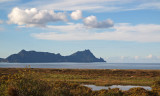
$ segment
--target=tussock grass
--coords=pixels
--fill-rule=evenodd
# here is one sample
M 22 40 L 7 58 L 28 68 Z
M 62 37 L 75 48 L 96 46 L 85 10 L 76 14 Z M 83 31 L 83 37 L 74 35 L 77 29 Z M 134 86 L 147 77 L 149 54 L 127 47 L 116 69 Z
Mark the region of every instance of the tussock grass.
M 160 79 L 160 70 L 131 70 L 107 69 L 46 69 L 30 68 L 30 70 L 40 74 L 37 78 L 40 78 L 41 80 L 48 81 L 64 81 L 75 82 L 80 84 L 85 83 L 89 84 L 102 85 L 116 85 L 114 84 L 123 85 L 138 85 L 151 86 L 154 81 L 159 81 Z M 9 75 L 9 74 L 11 75 L 18 72 L 20 70 L 25 70 L 22 68 L 0 68 L 0 76 Z
M 41 69 L 35 68 L 37 69 L 31 68 L 0 68 L 0 96 L 159 96 L 160 94 L 160 70 L 112 70 L 106 69 L 106 70 L 84 69 Z M 89 87 L 82 86 L 82 84 L 86 84 L 105 85 L 147 85 L 152 86 L 152 91 L 149 91 L 142 88 L 133 88 L 127 91 L 122 91 L 117 88 L 105 90 L 96 91 L 92 91 Z

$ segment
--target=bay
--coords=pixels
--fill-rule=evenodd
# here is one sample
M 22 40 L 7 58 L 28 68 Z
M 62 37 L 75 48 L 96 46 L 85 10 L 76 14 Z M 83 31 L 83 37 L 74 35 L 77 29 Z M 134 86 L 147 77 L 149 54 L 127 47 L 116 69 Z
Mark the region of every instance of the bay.
M 5 63 L 1 62 L 0 65 L 1 68 L 25 68 L 25 67 L 30 65 L 31 68 L 63 68 L 68 69 L 66 68 L 71 69 L 160 69 L 160 63 L 110 63 L 102 62 L 86 63 L 75 63 L 71 62 L 55 63 Z

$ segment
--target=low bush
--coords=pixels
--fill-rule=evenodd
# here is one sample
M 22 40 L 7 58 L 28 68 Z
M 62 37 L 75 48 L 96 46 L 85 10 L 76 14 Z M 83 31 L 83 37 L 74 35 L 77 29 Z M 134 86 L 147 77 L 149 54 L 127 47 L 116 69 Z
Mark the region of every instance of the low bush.
M 5 76 L 1 77 L 1 82 L 2 82 L 0 86 L 0 95 L 5 96 L 9 96 L 7 95 L 14 96 L 45 96 L 46 93 L 47 95 L 47 92 L 50 88 L 51 87 L 48 83 L 43 81 L 37 78 L 39 74 L 38 74 L 34 72 L 32 72 L 28 69 L 24 69 L 24 70 L 12 75 Z
M 124 92 L 124 96 L 155 96 L 155 94 L 153 94 L 153 93 L 149 91 L 144 89 L 145 88 L 138 87 L 136 88 L 132 88 L 127 91 Z
M 147 90 L 146 90 L 143 88 L 137 87 L 139 88 L 132 88 L 127 91 L 123 91 L 118 88 L 115 88 L 106 90 L 92 91 L 91 88 L 86 87 L 72 82 L 72 83 L 68 81 L 50 81 L 44 80 L 40 77 L 41 73 L 29 70 L 31 69 L 29 68 L 25 68 L 25 69 L 18 72 L 19 73 L 5 75 L 0 77 L 0 96 L 160 96 L 160 81 L 158 81 L 154 82 L 153 86 L 151 91 Z
M 152 86 L 152 91 L 158 95 L 159 96 L 160 96 L 160 81 L 155 81 Z

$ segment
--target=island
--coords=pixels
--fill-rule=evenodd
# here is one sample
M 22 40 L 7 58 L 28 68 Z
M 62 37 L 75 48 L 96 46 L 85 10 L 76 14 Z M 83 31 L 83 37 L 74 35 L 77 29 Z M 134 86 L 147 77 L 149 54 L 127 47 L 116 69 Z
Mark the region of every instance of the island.
M 15 54 L 13 54 L 9 56 L 6 58 L 0 58 L 0 62 L 18 63 L 43 63 L 58 62 L 107 62 L 104 59 L 100 57 L 101 58 L 96 58 L 92 53 L 90 50 L 78 51 L 68 56 L 62 56 L 62 55 L 58 53 L 58 54 L 46 52 L 41 52 L 31 51 L 21 50 L 19 53 Z

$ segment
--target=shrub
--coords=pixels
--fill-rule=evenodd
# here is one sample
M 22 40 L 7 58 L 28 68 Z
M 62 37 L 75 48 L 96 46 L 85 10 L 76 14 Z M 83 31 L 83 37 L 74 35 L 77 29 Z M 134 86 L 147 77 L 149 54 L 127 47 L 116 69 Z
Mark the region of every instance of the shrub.
M 1 77 L 0 82 L 0 96 L 91 96 L 92 90 L 90 88 L 77 84 L 66 82 L 56 81 L 58 82 L 50 82 L 44 81 L 39 78 L 38 78 L 40 74 L 37 72 L 36 74 L 34 71 L 30 71 L 30 69 L 29 68 L 25 68 L 23 71 L 19 71 L 19 72 L 14 74 Z
M 104 89 L 97 91 L 93 91 L 92 94 L 92 96 L 107 96 L 105 95 L 109 92 L 107 91 L 109 90 Z
M 0 77 L 0 96 L 160 96 L 160 81 L 155 81 L 152 87 L 152 91 L 145 90 L 144 88 L 139 88 L 141 87 L 136 88 L 132 88 L 127 91 L 122 91 L 118 88 L 116 88 L 105 90 L 105 89 L 97 91 L 92 91 L 91 88 L 86 87 L 79 84 L 63 81 L 50 82 L 41 80 L 43 78 L 39 78 L 40 73 L 34 71 L 30 71 L 30 68 L 25 68 L 25 69 L 18 72 L 18 73 L 7 75 Z
M 114 89 L 109 89 L 107 95 L 108 96 L 122 96 L 123 95 L 122 91 L 118 88 L 112 88 Z
M 143 88 L 139 87 L 135 88 L 132 88 L 125 92 L 123 93 L 127 96 L 155 96 L 152 94 L 148 91 Z
M 70 91 L 73 95 L 74 96 L 91 96 L 92 90 L 90 88 L 83 86 L 79 86 L 81 85 L 77 86 L 75 89 L 71 89 Z
M 1 77 L 0 91 L 0 95 L 3 96 L 9 96 L 7 95 L 12 96 L 45 96 L 47 93 L 48 89 L 50 89 L 50 88 L 49 84 L 43 81 L 38 79 L 38 74 L 35 73 L 30 71 L 29 69 L 24 69 L 23 71 L 19 71 L 19 72 L 12 75 L 5 76 Z
M 18 90 L 16 88 L 12 87 L 11 87 L 9 88 L 8 89 L 8 95 L 11 96 L 20 96 L 18 94 Z
M 159 96 L 160 96 L 160 81 L 155 81 L 152 86 L 152 91 L 158 95 Z
M 54 82 L 52 88 L 52 95 L 50 96 L 54 95 L 52 96 L 91 96 L 92 90 L 90 88 L 83 86 L 82 86 L 78 84 L 71 83 L 67 82 L 63 82 L 57 81 L 58 82 Z
M 97 91 L 92 92 L 92 96 L 123 96 L 123 92 L 120 90 L 119 89 L 119 88 L 112 88 L 114 89 L 110 89 L 106 90 L 104 89 Z

